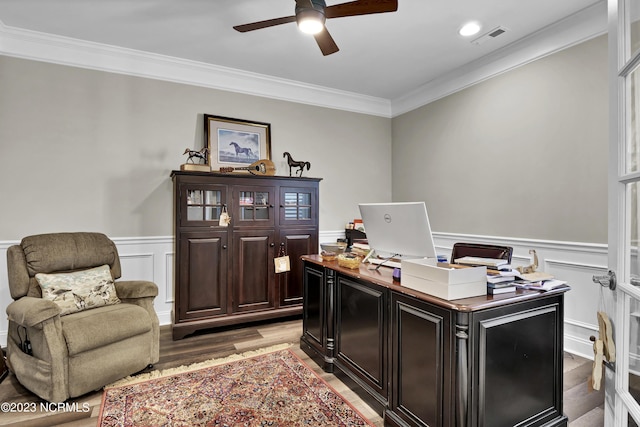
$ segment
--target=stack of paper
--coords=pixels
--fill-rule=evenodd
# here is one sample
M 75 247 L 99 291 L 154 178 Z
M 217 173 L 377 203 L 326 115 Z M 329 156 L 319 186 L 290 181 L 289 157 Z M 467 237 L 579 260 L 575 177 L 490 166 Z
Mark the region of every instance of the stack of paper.
M 556 280 L 552 274 L 538 271 L 530 273 L 523 274 L 509 265 L 506 260 L 502 260 L 482 258 L 467 257 L 467 259 L 460 259 L 470 265 L 487 265 L 487 293 L 492 295 L 505 293 L 514 292 L 518 289 L 529 289 L 541 291 L 547 291 L 559 288 L 570 288 L 565 281 Z

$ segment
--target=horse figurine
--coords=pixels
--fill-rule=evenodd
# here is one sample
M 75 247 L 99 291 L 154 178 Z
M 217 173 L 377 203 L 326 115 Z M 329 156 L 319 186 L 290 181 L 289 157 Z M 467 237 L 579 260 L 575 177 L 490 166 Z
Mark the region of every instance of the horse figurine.
M 289 166 L 289 175 L 292 176 L 292 168 L 297 167 L 298 169 L 298 175 L 302 177 L 302 173 L 305 168 L 306 167 L 309 171 L 311 166 L 310 162 L 306 161 L 297 161 L 293 160 L 289 152 L 284 152 L 283 157 L 287 157 L 287 162 Z
M 237 157 L 240 154 L 245 154 L 247 158 L 248 157 L 252 157 L 253 155 L 252 151 L 250 148 L 246 147 L 240 147 L 236 142 L 232 142 L 228 145 L 230 145 L 234 146 L 236 154 Z
M 190 163 L 195 163 L 194 158 L 201 160 L 204 164 L 207 164 L 207 162 L 209 151 L 208 147 L 204 147 L 204 148 L 198 151 L 192 150 L 188 148 L 184 151 L 183 155 L 188 154 L 187 164 L 190 160 L 192 162 Z

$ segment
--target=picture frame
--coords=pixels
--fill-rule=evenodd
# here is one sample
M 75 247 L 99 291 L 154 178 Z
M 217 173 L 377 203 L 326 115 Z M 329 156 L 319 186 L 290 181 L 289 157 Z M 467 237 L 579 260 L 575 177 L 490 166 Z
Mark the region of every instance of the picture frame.
M 209 148 L 208 161 L 212 171 L 219 171 L 221 167 L 227 167 L 236 168 L 245 167 L 261 159 L 271 159 L 271 125 L 267 123 L 205 114 L 204 119 L 205 146 Z M 248 170 L 238 172 L 249 173 Z

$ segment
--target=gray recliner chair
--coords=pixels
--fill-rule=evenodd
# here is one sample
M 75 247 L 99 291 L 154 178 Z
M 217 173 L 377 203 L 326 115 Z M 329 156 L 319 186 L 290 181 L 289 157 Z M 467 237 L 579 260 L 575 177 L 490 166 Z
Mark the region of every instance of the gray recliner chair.
M 56 233 L 25 237 L 20 244 L 9 247 L 7 253 L 7 265 L 10 293 L 14 300 L 7 308 L 9 324 L 7 344 L 7 358 L 9 367 L 22 385 L 43 399 L 52 402 L 59 402 L 88 393 L 155 363 L 159 360 L 159 322 L 152 303 L 158 293 L 157 285 L 148 281 L 116 281 L 122 276 L 118 253 L 114 243 L 107 236 L 97 233 Z M 66 314 L 57 302 L 43 298 L 42 275 L 36 278 L 37 273 L 54 274 L 48 277 L 65 277 L 100 266 L 104 275 L 110 273 L 113 280 L 109 279 L 110 289 L 114 287 L 117 295 L 116 302 L 91 308 L 78 302 L 79 311 Z M 45 296 L 50 298 L 51 290 L 46 289 Z

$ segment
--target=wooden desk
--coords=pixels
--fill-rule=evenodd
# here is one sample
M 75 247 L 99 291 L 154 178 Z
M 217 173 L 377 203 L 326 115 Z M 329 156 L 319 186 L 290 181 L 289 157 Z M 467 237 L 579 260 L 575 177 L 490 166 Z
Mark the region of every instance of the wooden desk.
M 358 271 L 342 268 L 335 262 L 323 262 L 318 255 L 303 256 L 303 334 L 300 341 L 302 349 L 328 372 L 336 374 L 382 415 L 389 426 L 455 426 L 463 427 L 547 426 L 567 426 L 567 420 L 562 411 L 563 338 L 563 289 L 545 293 L 519 290 L 515 293 L 447 301 L 403 287 L 391 277 L 392 269 L 382 268 L 376 273 L 363 264 Z

